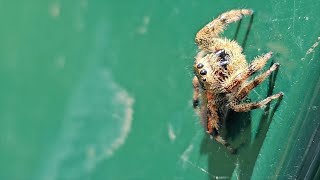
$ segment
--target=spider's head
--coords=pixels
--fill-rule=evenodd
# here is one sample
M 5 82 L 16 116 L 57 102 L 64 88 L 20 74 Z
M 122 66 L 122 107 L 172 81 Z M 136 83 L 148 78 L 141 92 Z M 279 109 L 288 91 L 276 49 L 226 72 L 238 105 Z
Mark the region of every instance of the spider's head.
M 198 78 L 203 87 L 207 87 L 210 84 L 216 83 L 221 81 L 221 80 L 225 78 L 225 71 L 227 70 L 227 66 L 230 62 L 230 58 L 229 54 L 226 53 L 225 50 L 221 49 L 222 50 L 217 50 L 216 52 L 207 54 L 204 56 L 197 58 L 196 59 L 194 66 L 194 70 L 195 74 Z

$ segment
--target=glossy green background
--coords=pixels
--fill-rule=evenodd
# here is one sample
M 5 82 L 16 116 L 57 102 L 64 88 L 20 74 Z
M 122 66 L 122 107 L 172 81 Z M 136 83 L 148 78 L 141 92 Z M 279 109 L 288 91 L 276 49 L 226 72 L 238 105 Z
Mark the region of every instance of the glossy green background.
M 270 1 L 224 1 L 220 0 L 192 1 L 132 1 L 96 0 L 60 1 L 28 0 L 30 1 L 0 1 L 0 8 L 0 156 L 0 179 L 171 179 L 270 179 L 294 179 L 308 173 L 304 168 L 311 164 L 317 169 L 319 164 L 318 156 L 307 156 L 308 152 L 315 155 L 319 150 L 320 78 L 320 48 L 317 44 L 320 36 L 320 24 L 319 17 L 320 1 L 312 0 Z M 274 102 L 265 110 L 258 110 L 243 114 L 235 114 L 230 122 L 230 143 L 243 144 L 237 155 L 232 155 L 219 145 L 208 138 L 204 132 L 191 106 L 192 88 L 191 83 L 193 58 L 198 50 L 193 41 L 195 33 L 205 24 L 220 13 L 235 8 L 252 8 L 255 12 L 251 27 L 248 29 L 250 18 L 245 18 L 240 24 L 232 24 L 225 34 L 229 39 L 234 37 L 239 26 L 237 41 L 244 46 L 248 60 L 271 50 L 275 53 L 273 60 L 281 64 L 280 70 L 273 77 L 274 85 L 270 78 L 249 95 L 251 100 L 261 99 L 272 93 L 282 91 L 286 94 L 281 102 Z M 308 174 L 313 178 L 315 170 Z

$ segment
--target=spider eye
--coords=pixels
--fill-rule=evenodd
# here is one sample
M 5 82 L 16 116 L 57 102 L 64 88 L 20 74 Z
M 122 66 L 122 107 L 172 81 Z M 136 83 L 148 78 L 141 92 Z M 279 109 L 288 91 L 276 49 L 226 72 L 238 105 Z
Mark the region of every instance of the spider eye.
M 204 69 L 203 68 L 200 72 L 201 75 L 206 75 L 207 73 L 208 72 Z
M 219 64 L 221 66 L 225 66 L 230 63 L 228 62 L 230 61 L 223 59 L 225 60 L 220 61 Z
M 197 66 L 198 69 L 202 68 L 204 65 L 201 63 L 200 62 Z
M 223 58 L 226 54 L 224 49 L 221 49 L 215 52 L 215 54 L 219 57 Z

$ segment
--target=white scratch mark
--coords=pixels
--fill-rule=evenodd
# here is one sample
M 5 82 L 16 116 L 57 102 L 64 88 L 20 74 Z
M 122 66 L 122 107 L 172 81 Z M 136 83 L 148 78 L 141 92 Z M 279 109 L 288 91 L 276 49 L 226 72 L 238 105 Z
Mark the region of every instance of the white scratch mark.
M 66 57 L 63 55 L 59 55 L 61 56 L 58 56 L 55 60 L 56 67 L 59 69 L 63 69 L 65 67 Z
M 257 95 L 259 99 L 260 99 L 264 98 L 254 89 L 251 91 L 253 92 Z
M 270 21 L 274 22 L 278 22 L 291 20 L 295 19 L 293 18 L 283 18 L 279 19 L 277 18 Z
M 191 143 L 187 148 L 182 154 L 180 157 L 183 162 L 185 162 L 189 161 L 189 157 L 192 150 L 193 150 L 193 146 Z
M 96 149 L 94 147 L 90 146 L 91 147 L 88 147 L 86 151 L 86 155 L 87 159 L 92 159 L 96 157 Z
M 117 149 L 123 145 L 131 129 L 132 119 L 133 115 L 133 111 L 132 106 L 134 102 L 133 98 L 132 98 L 128 95 L 126 91 L 121 91 L 116 94 L 116 98 L 115 99 L 117 103 L 125 105 L 125 107 L 126 107 L 123 121 L 123 125 L 121 128 L 120 136 L 112 143 L 110 148 L 106 149 L 107 157 L 111 156 Z
M 314 111 L 318 109 L 318 107 L 316 106 L 312 106 L 312 110 Z
M 284 119 L 280 116 L 276 114 L 274 116 L 278 118 L 278 120 L 279 118 L 281 122 L 284 122 Z
M 315 51 L 313 50 L 318 46 L 320 41 L 320 37 L 319 36 L 317 40 L 311 47 L 311 49 L 310 47 L 306 53 L 307 56 L 309 54 Z
M 186 162 L 193 166 L 194 167 L 199 169 L 203 172 L 210 176 L 211 178 L 219 180 L 217 179 L 230 179 L 230 177 L 226 176 L 217 176 L 213 175 L 210 173 L 205 169 L 195 164 L 188 160 Z
M 138 27 L 137 32 L 140 34 L 146 34 L 148 31 L 148 26 L 150 22 L 150 16 L 144 16 L 142 20 L 142 25 Z
M 240 180 L 239 175 L 237 173 L 236 176 L 237 180 Z
M 171 124 L 169 124 L 168 127 L 168 133 L 169 139 L 172 141 L 170 142 L 174 142 L 176 138 L 176 135 Z
M 314 54 L 315 56 L 314 51 L 315 53 L 314 49 L 319 45 L 320 41 L 320 37 L 318 37 L 316 42 L 308 49 L 304 57 L 303 56 L 300 60 L 304 61 L 309 54 L 313 53 L 313 55 L 310 60 L 309 63 L 309 65 L 314 58 Z
M 55 141 L 51 143 L 52 148 L 47 154 L 42 166 L 43 170 L 40 170 L 39 179 L 51 180 L 52 179 L 61 179 L 61 177 L 68 177 L 68 179 L 78 179 L 92 173 L 92 170 L 101 162 L 111 157 L 119 149 L 124 145 L 130 132 L 133 119 L 133 107 L 134 99 L 128 94 L 126 90 L 113 81 L 109 72 L 105 69 L 94 68 L 94 71 L 90 71 L 80 82 L 79 86 L 75 88 L 67 108 L 61 129 Z M 72 161 L 72 165 L 68 163 Z
M 296 11 L 296 1 L 294 0 L 294 2 L 293 7 L 294 5 L 293 10 L 293 27 L 292 32 L 294 33 L 292 33 L 294 36 L 295 32 L 295 25 Z
M 57 2 L 53 3 L 49 6 L 49 15 L 54 18 L 56 18 L 60 16 L 60 12 L 61 8 L 60 4 Z
M 210 173 L 205 169 L 197 165 L 189 160 L 190 155 L 194 147 L 193 144 L 190 144 L 187 148 L 182 154 L 180 157 L 180 158 L 183 162 L 185 166 L 185 163 L 187 163 L 191 165 L 196 168 L 200 169 L 203 172 L 210 176 L 211 178 L 216 179 L 230 179 L 230 177 L 226 176 L 217 176 L 213 175 Z
M 241 179 L 239 177 L 240 169 L 240 165 L 237 159 L 237 163 L 236 161 L 235 166 L 236 166 L 232 174 L 232 178 L 230 179 L 232 179 L 236 178 L 237 180 Z

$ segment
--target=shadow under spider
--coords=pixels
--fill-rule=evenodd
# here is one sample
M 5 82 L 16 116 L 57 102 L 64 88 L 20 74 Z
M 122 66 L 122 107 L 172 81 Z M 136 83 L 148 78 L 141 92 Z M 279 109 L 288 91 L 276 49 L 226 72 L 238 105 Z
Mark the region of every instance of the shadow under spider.
M 203 138 L 200 150 L 200 155 L 208 155 L 208 172 L 212 174 L 231 177 L 237 163 L 238 163 L 241 168 L 239 176 L 240 179 L 248 179 L 251 175 L 258 155 L 261 148 L 274 115 L 280 104 L 282 98 L 279 98 L 273 108 L 269 107 L 271 103 L 267 104 L 264 110 L 265 112 L 262 116 L 259 125 L 257 134 L 254 138 L 254 142 L 249 146 L 252 134 L 251 133 L 251 113 L 250 112 L 239 113 L 230 111 L 222 127 L 222 134 L 226 141 L 229 141 L 233 148 L 238 148 L 238 154 L 233 155 L 222 145 L 215 141 L 210 139 L 206 133 Z M 274 86 L 278 70 L 275 70 L 269 77 L 269 83 L 266 97 L 273 94 Z M 251 16 L 250 22 L 242 44 L 244 50 L 246 43 L 253 21 L 253 16 Z M 241 26 L 241 20 L 239 23 L 234 37 L 237 38 L 240 26 Z M 236 146 L 234 146 L 234 141 L 238 141 Z M 207 179 L 213 179 L 210 175 Z M 272 60 L 270 67 L 272 66 L 273 62 Z
M 264 114 L 261 116 L 259 125 L 258 130 L 258 131 L 253 139 L 254 139 L 254 143 L 250 145 L 249 153 L 246 153 L 239 158 L 243 160 L 239 162 L 242 172 L 246 172 L 239 175 L 241 180 L 242 179 L 246 179 L 251 176 L 256 160 L 259 154 L 261 148 L 266 137 L 267 131 L 268 131 L 273 118 L 275 113 L 280 105 L 282 98 L 281 96 L 280 98 L 276 100 L 276 104 L 271 108 L 271 103 L 267 104 L 265 108 L 264 109 Z M 269 77 L 269 82 L 268 89 L 266 97 L 267 97 L 273 94 L 274 86 L 276 78 L 278 71 L 278 69 L 272 73 Z M 274 64 L 272 60 L 270 67 Z

